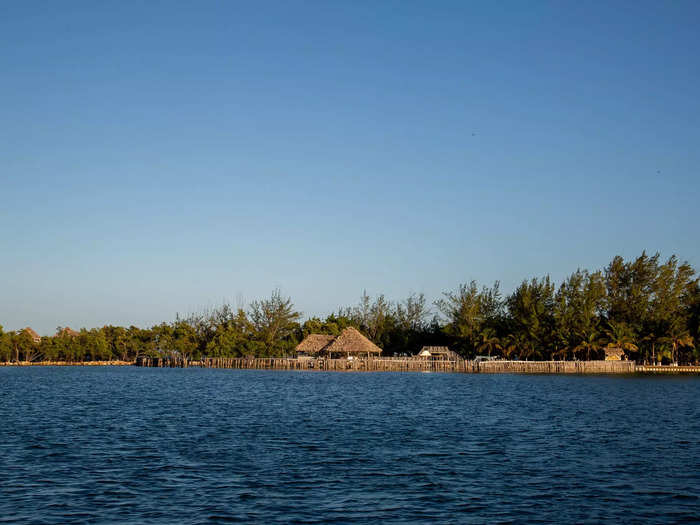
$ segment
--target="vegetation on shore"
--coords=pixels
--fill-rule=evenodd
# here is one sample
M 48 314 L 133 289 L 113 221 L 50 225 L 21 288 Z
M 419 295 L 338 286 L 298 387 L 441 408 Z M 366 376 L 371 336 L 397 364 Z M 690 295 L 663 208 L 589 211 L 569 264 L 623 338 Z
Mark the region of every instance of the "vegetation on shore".
M 557 287 L 548 276 L 525 280 L 508 296 L 502 294 L 498 283 L 481 287 L 474 281 L 460 285 L 456 290 L 447 292 L 430 307 L 423 294 L 415 294 L 400 302 L 389 302 L 383 295 L 373 298 L 364 293 L 358 305 L 340 309 L 325 319 L 311 318 L 303 323 L 291 300 L 275 290 L 269 299 L 255 301 L 246 309 L 234 309 L 229 305 L 148 328 L 108 326 L 75 332 L 59 328 L 56 335 L 35 341 L 27 331 L 4 332 L 0 326 L 0 362 L 21 361 L 134 361 L 136 357 L 177 355 L 195 359 L 202 357 L 279 356 L 293 355 L 295 345 L 310 333 L 338 335 L 346 326 L 354 326 L 382 348 L 385 355 L 413 354 L 423 345 L 448 345 L 466 359 L 483 353 L 511 359 L 545 360 L 602 359 L 606 346 L 621 348 L 629 359 L 645 363 L 690 363 L 699 361 L 700 287 L 694 268 L 673 256 L 663 262 L 659 254 L 643 254 L 630 262 L 618 256 L 602 271 L 576 270 Z

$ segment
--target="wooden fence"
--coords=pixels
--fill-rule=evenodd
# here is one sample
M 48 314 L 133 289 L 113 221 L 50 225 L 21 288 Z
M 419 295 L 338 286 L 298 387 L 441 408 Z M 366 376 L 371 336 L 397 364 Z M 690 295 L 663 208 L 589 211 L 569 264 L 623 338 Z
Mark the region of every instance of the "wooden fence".
M 488 361 L 479 362 L 464 360 L 430 360 L 411 358 L 330 359 L 326 358 L 205 358 L 199 361 L 187 361 L 180 358 L 142 358 L 137 359 L 137 366 L 154 367 L 188 367 L 248 369 L 286 370 L 344 371 L 433 372 L 547 374 L 629 374 L 637 371 L 634 363 L 630 361 Z
M 190 360 L 179 357 L 142 357 L 133 362 L 121 361 L 93 361 L 75 362 L 53 361 L 23 362 L 0 362 L 0 366 L 114 366 L 135 365 L 140 367 L 183 368 L 194 367 L 213 368 L 290 370 L 341 371 L 433 372 L 543 374 L 700 374 L 700 365 L 671 366 L 667 365 L 636 365 L 631 361 L 505 361 L 501 360 L 476 362 L 467 360 L 429 360 L 406 357 L 402 358 L 336 359 L 318 358 L 314 359 L 280 358 L 205 358 L 201 360 Z
M 312 359 L 278 358 L 206 358 L 201 361 L 201 366 L 207 368 L 265 369 L 292 370 L 356 371 L 405 371 L 460 372 L 471 371 L 470 361 L 435 360 L 431 361 L 406 358 L 402 359 L 384 359 L 380 358 L 360 359 L 334 359 L 322 358 Z
M 654 373 L 677 374 L 700 374 L 700 366 L 695 365 L 683 366 L 650 365 L 635 365 L 635 372 L 640 373 Z
M 629 374 L 635 372 L 635 364 L 631 361 L 499 361 L 486 361 L 478 363 L 478 373 L 509 373 L 560 374 Z

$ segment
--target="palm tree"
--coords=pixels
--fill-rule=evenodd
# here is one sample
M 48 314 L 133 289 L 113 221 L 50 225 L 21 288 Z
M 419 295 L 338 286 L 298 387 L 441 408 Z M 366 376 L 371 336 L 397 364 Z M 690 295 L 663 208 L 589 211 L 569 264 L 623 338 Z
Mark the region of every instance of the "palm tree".
M 480 336 L 478 349 L 479 351 L 488 350 L 488 356 L 491 356 L 492 351 L 503 351 L 503 346 L 499 338 L 495 335 L 495 331 L 491 328 L 486 328 L 481 332 Z
M 655 334 L 653 331 L 641 339 L 641 342 L 651 342 L 651 360 L 652 364 L 656 364 L 657 360 L 656 343 L 659 342 L 659 338 Z M 645 362 L 647 361 L 645 358 Z
M 589 361 L 591 352 L 598 353 L 603 349 L 602 342 L 598 335 L 598 333 L 592 330 L 588 334 L 573 350 L 574 353 L 581 353 L 585 351 L 586 355 L 586 360 Z
M 693 338 L 685 328 L 675 323 L 669 330 L 669 334 L 665 337 L 661 338 L 662 341 L 670 345 L 672 349 L 672 360 L 675 366 L 678 364 L 678 349 L 681 347 L 687 347 L 694 348 L 694 342 Z
M 638 346 L 634 342 L 634 335 L 631 329 L 625 323 L 615 323 L 611 321 L 609 323 L 610 329 L 605 331 L 609 341 L 607 348 L 619 348 L 627 352 L 638 352 Z
M 562 348 L 555 350 L 552 354 L 553 357 L 558 357 L 556 358 L 563 357 L 566 361 L 570 351 L 571 352 L 573 353 L 573 349 L 571 349 L 567 342 L 562 347 Z
M 510 334 L 506 339 L 503 348 L 503 356 L 508 359 L 510 359 L 518 353 L 519 343 L 516 337 Z

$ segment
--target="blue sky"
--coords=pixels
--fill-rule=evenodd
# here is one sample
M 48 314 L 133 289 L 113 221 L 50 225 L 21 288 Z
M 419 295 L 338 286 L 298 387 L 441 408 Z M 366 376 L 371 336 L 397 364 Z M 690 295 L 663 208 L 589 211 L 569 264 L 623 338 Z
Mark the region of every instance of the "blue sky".
M 0 323 L 10 330 L 29 325 L 47 335 L 57 326 L 148 325 L 222 302 L 247 302 L 280 287 L 306 316 L 323 315 L 357 301 L 363 290 L 401 300 L 411 292 L 424 292 L 431 300 L 471 279 L 488 284 L 499 278 L 506 293 L 525 277 L 549 275 L 558 280 L 578 268 L 601 269 L 616 254 L 634 258 L 643 250 L 677 255 L 699 268 L 700 126 L 700 2 L 673 2 L 22 2 L 0 4 L 0 289 Z

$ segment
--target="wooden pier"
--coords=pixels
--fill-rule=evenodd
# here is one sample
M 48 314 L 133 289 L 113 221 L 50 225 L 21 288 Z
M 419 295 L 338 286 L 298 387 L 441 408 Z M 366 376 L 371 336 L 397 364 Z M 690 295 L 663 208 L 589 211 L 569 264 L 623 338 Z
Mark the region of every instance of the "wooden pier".
M 444 372 L 502 374 L 506 373 L 519 374 L 660 374 L 700 374 L 700 366 L 681 366 L 637 365 L 631 361 L 510 361 L 500 360 L 490 361 L 450 360 L 430 360 L 410 358 L 331 359 L 327 358 L 205 358 L 201 360 L 188 360 L 180 358 L 155 358 L 141 357 L 135 362 L 136 366 L 147 367 L 185 368 L 190 367 L 232 369 L 283 370 L 381 372 Z
M 700 365 L 687 365 L 679 366 L 657 365 L 635 365 L 635 372 L 647 374 L 700 374 Z

